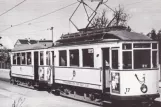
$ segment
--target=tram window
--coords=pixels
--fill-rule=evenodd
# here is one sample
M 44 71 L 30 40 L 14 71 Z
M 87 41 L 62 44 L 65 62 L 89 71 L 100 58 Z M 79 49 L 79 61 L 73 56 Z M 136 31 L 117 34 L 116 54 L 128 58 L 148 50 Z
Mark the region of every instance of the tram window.
M 43 51 L 40 51 L 40 65 L 44 65 L 44 56 Z
M 27 65 L 30 65 L 31 63 L 31 52 L 27 52 Z
M 82 50 L 83 54 L 83 67 L 94 67 L 94 56 L 93 49 L 84 49 Z
M 150 68 L 150 62 L 151 64 L 150 59 L 150 50 L 134 50 L 134 69 L 145 68 Z
M 130 44 L 123 44 L 123 48 L 124 50 L 128 49 L 132 49 L 132 45 Z
M 118 50 L 112 50 L 112 68 L 114 69 L 118 69 Z
M 62 50 L 64 51 L 59 51 L 59 66 L 67 66 L 67 54 L 66 50 Z
M 46 53 L 46 65 L 50 65 L 50 52 L 48 50 Z
M 130 51 L 126 51 L 128 52 L 123 52 L 123 69 L 132 69 L 132 52 Z
M 17 56 L 14 52 L 13 57 L 13 64 L 17 64 L 16 63 Z
M 22 53 L 21 58 L 22 64 L 26 64 L 26 54 L 24 53 Z
M 157 49 L 157 43 L 152 43 L 152 49 Z
M 79 66 L 79 50 L 70 50 L 70 66 Z
M 153 68 L 157 68 L 157 51 L 153 51 L 152 54 L 152 60 Z
M 17 52 L 17 65 L 20 65 L 20 57 L 21 57 L 19 52 L 18 54 Z

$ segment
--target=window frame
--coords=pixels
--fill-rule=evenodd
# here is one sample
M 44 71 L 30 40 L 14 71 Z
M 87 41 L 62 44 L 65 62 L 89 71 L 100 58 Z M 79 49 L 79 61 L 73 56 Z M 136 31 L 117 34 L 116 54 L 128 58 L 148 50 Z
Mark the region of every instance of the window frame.
M 80 58 L 79 53 L 79 49 L 73 49 L 69 50 L 69 66 L 72 67 L 80 67 L 80 60 L 79 62 Z M 79 59 L 76 59 L 77 64 L 70 64 L 73 63 L 74 59 L 72 62 L 71 57 L 71 51 L 77 51 L 78 53 L 77 54 L 79 55 L 75 56 Z
M 26 61 L 27 62 L 26 58 L 27 60 L 26 56 L 26 52 L 22 52 L 21 53 L 21 65 L 27 65 Z M 24 64 L 22 58 L 23 54 L 22 56 L 23 53 L 25 54 L 24 58 L 25 62 Z
M 68 63 L 67 58 L 67 50 L 60 50 L 58 51 L 59 57 L 59 66 L 67 66 L 67 61 Z M 63 65 L 61 58 L 63 57 L 63 61 L 65 56 L 65 63 Z M 66 53 L 61 53 L 64 52 Z M 63 56 L 62 57 L 62 55 L 63 55 Z
M 84 49 L 81 49 L 82 52 L 82 67 L 90 67 L 90 68 L 94 68 L 94 48 L 84 48 Z M 89 49 L 92 49 L 93 52 L 92 53 L 93 55 L 92 55 L 92 59 L 93 59 L 91 62 L 88 63 L 91 63 L 92 62 L 92 66 L 89 65 L 86 65 L 84 64 L 84 51 L 86 51 L 87 50 L 88 56 L 89 54 L 92 54 L 88 52 L 89 51 Z M 86 56 L 86 55 L 85 55 Z M 85 59 L 86 59 L 86 58 Z M 89 61 L 89 60 L 88 60 Z M 86 62 L 86 61 L 85 61 Z
M 17 53 L 13 53 L 12 58 L 12 63 L 13 65 L 17 65 Z M 15 60 L 15 64 L 14 61 L 14 54 L 16 58 Z
M 44 52 L 45 51 L 39 51 L 39 65 L 41 66 L 45 65 L 45 60 L 44 62 L 45 58 L 44 55 L 45 57 Z M 42 58 L 41 56 L 42 54 Z

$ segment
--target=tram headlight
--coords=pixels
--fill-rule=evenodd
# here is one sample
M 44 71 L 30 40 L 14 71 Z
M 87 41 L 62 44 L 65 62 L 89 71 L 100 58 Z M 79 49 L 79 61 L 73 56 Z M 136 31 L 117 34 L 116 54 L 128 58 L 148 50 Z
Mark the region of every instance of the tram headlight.
M 140 90 L 144 93 L 146 93 L 148 91 L 148 87 L 144 84 L 142 84 Z

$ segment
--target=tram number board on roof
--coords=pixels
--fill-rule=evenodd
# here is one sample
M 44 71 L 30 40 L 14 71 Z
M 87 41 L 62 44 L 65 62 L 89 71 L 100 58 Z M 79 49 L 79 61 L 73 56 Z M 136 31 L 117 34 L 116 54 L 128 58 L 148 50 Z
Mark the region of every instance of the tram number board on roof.
M 88 53 L 93 53 L 93 49 L 88 49 Z
M 134 43 L 134 48 L 150 48 L 150 45 L 152 44 L 148 43 L 136 43 L 135 45 Z

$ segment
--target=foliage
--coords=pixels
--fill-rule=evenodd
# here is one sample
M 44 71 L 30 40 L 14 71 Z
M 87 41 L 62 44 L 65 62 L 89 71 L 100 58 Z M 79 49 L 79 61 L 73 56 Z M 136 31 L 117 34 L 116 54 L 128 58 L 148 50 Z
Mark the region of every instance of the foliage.
M 107 17 L 106 19 L 106 10 L 103 10 L 101 14 L 101 16 L 97 16 L 96 19 L 95 17 L 91 24 L 92 27 L 97 28 L 105 28 L 108 24 L 109 22 Z
M 4 49 L 0 49 L 0 61 L 3 62 L 9 62 L 10 60 L 9 50 L 6 48 L 2 48 Z
M 111 24 L 113 26 L 127 26 L 127 22 L 129 18 L 129 14 L 126 13 L 124 9 L 124 7 L 121 7 L 120 4 L 118 9 L 115 9 L 115 11 L 113 15 L 114 19 Z
M 22 107 L 23 102 L 24 104 L 25 98 L 21 98 L 21 97 L 17 100 L 18 101 L 14 100 L 14 104 L 13 102 L 12 107 Z
M 108 21 L 110 20 L 106 17 L 107 15 L 106 16 L 107 11 L 105 10 L 103 10 L 101 14 L 95 18 L 94 19 L 91 24 L 91 27 L 96 28 L 104 28 L 108 26 L 108 25 L 113 26 L 125 26 L 126 27 L 127 26 L 127 22 L 129 18 L 129 14 L 126 13 L 123 7 L 119 6 L 119 7 L 117 10 L 116 8 L 113 15 L 114 19 L 113 17 L 112 21 Z

